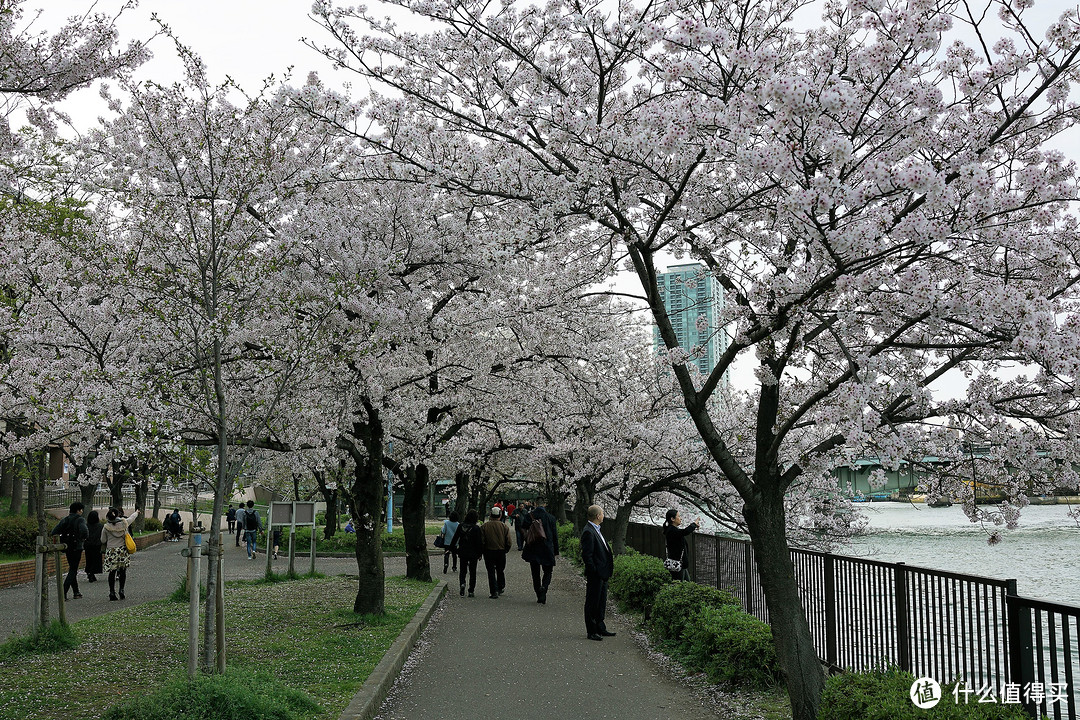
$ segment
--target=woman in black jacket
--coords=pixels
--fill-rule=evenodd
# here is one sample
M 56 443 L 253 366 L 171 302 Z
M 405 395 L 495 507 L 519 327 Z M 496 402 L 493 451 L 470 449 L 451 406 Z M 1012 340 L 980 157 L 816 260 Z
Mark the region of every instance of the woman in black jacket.
M 96 582 L 96 575 L 103 573 L 102 562 L 101 537 L 102 526 L 98 511 L 93 510 L 87 515 L 88 537 L 84 544 L 85 556 L 85 570 L 89 582 Z
M 474 509 L 470 509 L 455 533 L 449 547 L 451 553 L 456 552 L 460 562 L 459 581 L 459 594 L 464 597 L 466 589 L 466 573 L 469 572 L 469 584 L 468 591 L 469 597 L 474 597 L 476 582 L 477 562 L 483 553 L 483 540 L 481 531 L 478 525 L 478 512 Z
M 679 527 L 683 524 L 681 516 L 677 509 L 672 508 L 667 511 L 663 525 L 663 532 L 665 536 L 668 560 L 679 561 L 681 566 L 679 570 L 669 570 L 673 580 L 690 580 L 686 562 L 687 546 L 685 536 L 695 531 L 700 523 L 700 518 L 695 518 L 695 522 L 684 528 Z
M 557 528 L 555 519 L 543 506 L 539 506 L 530 513 L 525 516 L 527 520 L 522 559 L 530 563 L 534 590 L 539 604 L 546 604 L 546 597 L 551 580 L 552 573 L 559 551 Z M 529 528 L 534 521 L 539 521 L 544 533 L 544 539 L 534 538 L 530 544 Z

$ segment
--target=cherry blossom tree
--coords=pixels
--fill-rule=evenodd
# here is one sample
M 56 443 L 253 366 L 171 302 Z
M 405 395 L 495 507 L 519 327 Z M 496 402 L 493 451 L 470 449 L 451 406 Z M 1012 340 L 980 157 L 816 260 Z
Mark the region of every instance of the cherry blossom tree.
M 1076 76 L 1080 19 L 1069 10 L 1040 37 L 1024 20 L 1031 1 L 854 0 L 825 2 L 819 26 L 795 25 L 800 0 L 591 4 L 552 2 L 543 7 L 401 0 L 395 4 L 433 24 L 432 32 L 416 35 L 366 13 L 317 2 L 314 12 L 335 40 L 326 53 L 386 90 L 372 100 L 370 141 L 444 186 L 472 197 L 497 197 L 550 217 L 577 217 L 598 258 L 629 261 L 660 333 L 689 413 L 710 456 L 741 497 L 795 718 L 815 718 L 823 682 L 789 557 L 785 495 L 795 484 L 867 453 L 890 465 L 923 452 L 958 460 L 976 442 L 989 448 L 979 474 L 999 478 L 1010 500 L 996 513 L 965 503 L 970 516 L 1012 523 L 1027 491 L 1053 474 L 1075 482 L 1076 277 L 1075 168 L 1051 142 L 1076 121 L 1068 89 Z M 697 383 L 684 362 L 696 348 L 680 348 L 657 286 L 658 260 L 667 253 L 699 259 L 725 291 L 725 307 L 717 322 L 732 339 L 710 376 Z M 746 421 L 738 433 L 721 433 L 708 403 L 737 359 L 752 364 L 757 377 L 735 410 Z M 947 380 L 959 385 L 958 393 L 936 393 Z
M 141 342 L 134 352 L 140 371 L 138 393 L 150 414 L 166 418 L 186 445 L 214 448 L 214 518 L 219 518 L 245 457 L 232 448 L 274 444 L 275 417 L 288 409 L 284 401 L 297 388 L 311 383 L 316 366 L 308 361 L 312 349 L 320 346 L 324 323 L 331 312 L 322 295 L 309 285 L 293 251 L 309 228 L 292 224 L 308 186 L 318 184 L 324 161 L 336 153 L 332 139 L 293 108 L 285 91 L 246 97 L 231 85 L 209 87 L 201 61 L 178 45 L 187 70 L 186 83 L 167 88 L 154 85 L 126 86 L 127 98 L 110 100 L 118 116 L 90 135 L 82 145 L 83 161 L 94 169 L 89 186 L 100 196 L 99 211 L 112 219 L 104 234 L 122 272 L 108 290 L 122 298 L 129 321 Z M 210 525 L 208 591 L 204 628 L 203 668 L 224 668 L 224 638 L 216 618 L 223 610 L 220 592 L 220 526 Z

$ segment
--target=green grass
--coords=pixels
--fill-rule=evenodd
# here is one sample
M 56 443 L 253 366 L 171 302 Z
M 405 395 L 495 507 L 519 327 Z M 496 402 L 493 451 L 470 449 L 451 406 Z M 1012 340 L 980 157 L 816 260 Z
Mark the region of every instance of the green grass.
M 72 649 L 79 646 L 81 640 L 75 631 L 68 625 L 64 625 L 58 620 L 54 620 L 51 624 L 43 629 L 36 638 L 31 635 L 13 637 L 0 645 L 0 660 L 8 661 L 31 655 L 52 655 Z
M 301 579 L 293 582 L 229 582 L 226 589 L 227 664 L 241 671 L 270 671 L 281 685 L 308 693 L 324 710 L 309 717 L 335 720 L 431 591 L 432 585 L 395 577 L 386 579 L 386 616 L 378 618 L 355 616 L 350 612 L 356 595 L 356 580 L 338 577 Z M 0 660 L 0 720 L 53 720 L 57 717 L 101 718 L 104 712 L 123 698 L 148 694 L 169 681 L 186 665 L 187 605 L 161 600 L 75 623 L 72 628 L 84 640 L 78 647 L 61 653 L 22 656 L 15 660 Z

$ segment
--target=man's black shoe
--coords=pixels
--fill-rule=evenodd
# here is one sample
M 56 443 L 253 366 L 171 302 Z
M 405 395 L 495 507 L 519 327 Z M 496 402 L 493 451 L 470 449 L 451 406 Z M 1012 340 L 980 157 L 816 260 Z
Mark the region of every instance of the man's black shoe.
M 598 634 L 589 634 L 588 637 L 589 640 L 600 641 L 604 640 L 602 636 Z
M 492 594 L 488 596 L 491 599 L 498 599 L 499 596 L 496 594 Z
M 613 637 L 617 635 L 615 634 L 617 633 L 604 630 L 599 633 L 601 636 L 606 637 Z

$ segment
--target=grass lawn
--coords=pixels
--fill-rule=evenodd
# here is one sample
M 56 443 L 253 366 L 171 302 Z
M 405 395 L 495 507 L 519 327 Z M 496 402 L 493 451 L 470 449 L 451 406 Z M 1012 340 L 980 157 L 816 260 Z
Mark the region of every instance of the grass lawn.
M 395 577 L 386 579 L 386 616 L 375 618 L 351 613 L 357 581 L 340 576 L 270 583 L 230 582 L 226 587 L 227 660 L 230 666 L 273 673 L 283 684 L 309 693 L 324 709 L 316 718 L 336 719 L 435 586 Z M 83 641 L 78 648 L 57 654 L 30 655 L 0 661 L 0 720 L 54 720 L 59 717 L 97 718 L 109 707 L 127 697 L 152 691 L 168 676 L 186 672 L 187 604 L 162 600 L 79 622 L 72 626 Z

